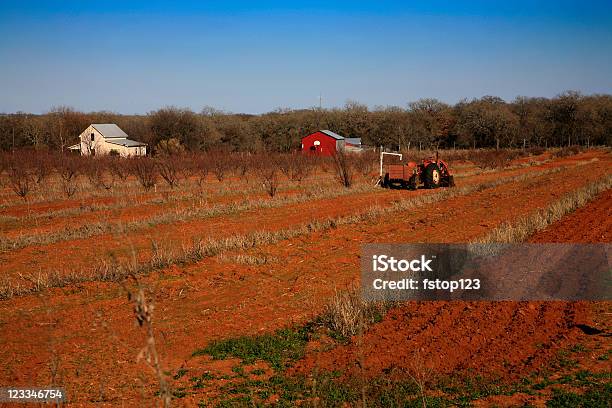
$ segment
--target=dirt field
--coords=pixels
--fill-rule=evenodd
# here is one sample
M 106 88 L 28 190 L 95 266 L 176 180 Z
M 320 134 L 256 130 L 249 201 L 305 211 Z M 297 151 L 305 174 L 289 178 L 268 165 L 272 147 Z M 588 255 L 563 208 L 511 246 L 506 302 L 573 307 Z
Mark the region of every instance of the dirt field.
M 119 191 L 101 192 L 84 186 L 75 199 L 54 198 L 48 201 L 43 195 L 24 205 L 5 187 L 0 195 L 0 361 L 0 384 L 21 385 L 59 384 L 65 387 L 72 406 L 152 406 L 158 399 L 159 379 L 140 354 L 148 339 L 134 316 L 135 279 L 118 279 L 110 276 L 138 264 L 138 279 L 153 304 L 153 329 L 163 373 L 173 392 L 175 407 L 231 400 L 233 404 L 249 406 L 250 402 L 286 402 L 285 397 L 269 380 L 282 371 L 284 378 L 305 378 L 310 396 L 313 376 L 331 372 L 338 383 L 358 378 L 368 382 L 412 382 L 416 360 L 423 359 L 419 372 L 428 373 L 426 398 L 452 401 L 453 391 L 438 384 L 479 378 L 490 392 L 471 395 L 467 402 L 480 406 L 530 404 L 540 405 L 555 395 L 554 386 L 583 393 L 586 388 L 554 381 L 587 370 L 592 379 L 610 374 L 610 302 L 409 302 L 392 308 L 362 334 L 340 341 L 317 329 L 304 343 L 303 352 L 281 371 L 268 358 L 241 363 L 240 358 L 214 359 L 210 353 L 196 353 L 216 341 L 272 334 L 279 329 L 300 327 L 320 317 L 335 293 L 358 285 L 361 243 L 376 242 L 472 242 L 497 228 L 544 209 L 573 192 L 612 175 L 612 155 L 599 149 L 561 158 L 539 157 L 518 160 L 507 168 L 484 172 L 469 163 L 457 163 L 456 189 L 404 191 L 379 189 L 362 177 L 349 191 L 336 184 L 331 173 L 319 172 L 300 183 L 285 183 L 276 198 L 267 198 L 255 181 L 232 180 L 221 183 L 210 177 L 204 194 L 194 194 L 191 184 L 144 193 L 130 180 Z M 609 242 L 612 225 L 612 195 L 609 189 L 584 206 L 528 238 L 530 242 Z M 510 387 L 528 380 L 540 388 L 518 388 L 513 392 L 491 392 L 492 385 Z M 320 397 L 305 397 L 300 401 L 308 405 Z

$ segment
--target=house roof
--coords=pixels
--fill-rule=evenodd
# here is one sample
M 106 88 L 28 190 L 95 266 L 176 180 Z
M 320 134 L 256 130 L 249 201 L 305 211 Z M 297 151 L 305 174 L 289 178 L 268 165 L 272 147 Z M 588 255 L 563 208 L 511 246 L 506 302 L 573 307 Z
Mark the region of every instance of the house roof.
M 101 134 L 106 138 L 127 138 L 128 136 L 124 131 L 115 124 L 92 124 L 91 126 L 93 127 Z
M 361 145 L 361 138 L 345 138 L 345 142 L 352 145 Z
M 127 139 L 123 139 L 119 140 L 107 141 L 107 143 L 124 146 L 126 147 L 130 147 L 147 146 L 147 144 L 146 143 L 138 142 L 133 140 Z
M 337 140 L 344 140 L 345 138 L 329 130 L 321 130 L 319 131 Z

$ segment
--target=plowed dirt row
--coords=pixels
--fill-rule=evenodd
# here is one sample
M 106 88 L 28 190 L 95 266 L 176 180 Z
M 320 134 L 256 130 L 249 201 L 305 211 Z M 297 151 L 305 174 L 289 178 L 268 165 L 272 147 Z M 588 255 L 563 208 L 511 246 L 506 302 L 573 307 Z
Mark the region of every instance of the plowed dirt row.
M 100 192 L 90 187 L 84 187 L 81 183 L 80 192 L 74 198 L 65 198 L 59 186 L 59 181 L 49 181 L 51 185 L 56 184 L 55 188 L 47 186 L 50 191 L 54 191 L 59 198 L 49 201 L 49 193 L 39 192 L 45 199 L 41 201 L 26 203 L 16 197 L 9 187 L 4 188 L 4 195 L 12 199 L 0 201 L 0 215 L 15 216 L 25 216 L 31 213 L 36 214 L 47 214 L 52 215 L 56 211 L 75 209 L 85 206 L 108 205 L 121 202 L 127 199 L 138 202 L 157 198 L 161 199 L 166 195 L 184 196 L 192 194 L 188 190 L 194 190 L 190 187 L 185 189 L 185 183 L 173 191 L 164 185 L 160 185 L 155 191 L 143 191 L 139 183 L 130 178 L 126 185 L 121 185 L 109 193 Z M 245 191 L 257 194 L 261 190 L 253 180 L 240 180 L 235 177 L 227 178 L 220 182 L 210 174 L 205 182 L 205 188 L 209 197 L 240 195 Z M 311 176 L 308 180 L 317 184 L 330 183 L 330 175 L 322 173 Z
M 358 259 L 361 242 L 465 242 L 482 234 L 506 221 L 528 213 L 591 181 L 579 168 L 534 180 L 506 185 L 399 214 L 396 218 L 344 226 L 325 233 L 317 233 L 253 250 L 253 254 L 274 256 L 281 261 L 257 267 L 227 264 L 221 259 L 209 259 L 187 267 L 174 267 L 146 279 L 154 288 L 156 302 L 155 323 L 158 346 L 164 366 L 173 373 L 181 366 L 207 366 L 207 359 L 188 357 L 194 350 L 215 339 L 267 331 L 296 322 L 302 322 L 318 313 L 336 288 L 346 287 L 358 279 Z M 144 343 L 141 330 L 135 327 L 130 305 L 121 287 L 108 283 L 53 290 L 37 296 L 24 296 L 0 303 L 0 360 L 7 362 L 2 367 L 0 382 L 12 384 L 41 384 L 49 381 L 52 362 L 59 361 L 59 373 L 73 399 L 90 404 L 103 396 L 114 405 L 120 404 L 119 397 L 152 399 L 155 381 L 143 362 L 135 363 L 135 357 Z M 439 332 L 440 344 L 481 353 L 488 341 L 496 346 L 496 355 L 501 355 L 502 348 L 523 344 L 521 328 L 534 329 L 532 346 L 543 340 L 545 353 L 552 352 L 561 338 L 574 336 L 567 320 L 560 315 L 570 312 L 570 321 L 582 320 L 583 308 L 578 304 L 568 309 L 538 305 L 533 313 L 530 307 L 509 304 L 498 310 L 490 306 L 429 304 L 441 314 L 439 318 L 451 332 L 458 325 L 472 321 L 475 330 L 481 330 L 481 335 L 474 335 L 468 346 L 462 343 L 463 337 L 453 336 L 450 343 L 443 339 L 446 332 Z M 487 323 L 491 317 L 515 333 L 504 343 L 503 332 Z M 523 356 L 512 355 L 510 362 L 520 372 Z M 456 368 L 467 364 L 460 352 L 455 359 Z M 419 309 L 425 317 L 429 309 Z M 489 364 L 483 356 L 480 364 Z M 435 355 L 438 349 L 427 349 Z
M 143 220 L 166 211 L 177 211 L 197 204 L 198 200 L 189 198 L 192 194 L 186 194 L 184 185 L 177 190 L 161 189 L 159 193 L 132 193 L 141 189 L 134 181 L 132 188 L 127 189 L 132 196 L 128 197 L 124 194 L 114 192 L 112 197 L 87 197 L 87 193 L 79 199 L 65 200 L 58 200 L 51 203 L 38 203 L 26 205 L 21 202 L 7 203 L 0 210 L 0 215 L 16 215 L 35 214 L 36 218 L 23 216 L 22 219 L 0 224 L 0 230 L 10 238 L 26 234 L 42 234 L 79 228 L 91 223 L 103 221 L 128 221 Z M 256 182 L 245 182 L 245 180 L 231 179 L 221 184 L 209 174 L 205 195 L 207 204 L 236 203 L 246 199 L 257 199 L 268 198 Z M 289 196 L 305 192 L 310 185 L 319 188 L 337 187 L 333 175 L 319 172 L 303 183 L 284 182 L 278 193 L 279 196 Z M 459 178 L 463 172 L 471 173 L 478 169 L 472 165 L 454 171 Z M 74 210 L 92 208 L 77 214 L 57 214 L 62 210 Z M 91 207 L 99 204 L 114 207 L 107 210 Z M 172 197 L 174 201 L 170 203 L 164 203 L 164 195 Z M 541 157 L 527 157 L 532 163 L 536 163 Z M 227 188 L 229 182 L 233 187 L 233 192 L 228 193 Z M 518 159 L 516 164 L 525 162 Z M 192 190 L 197 188 L 192 185 Z M 163 201 L 157 203 L 151 201 Z M 369 179 L 364 182 L 370 183 Z
M 536 234 L 530 238 L 529 242 L 611 242 L 612 234 L 612 190 L 608 190 L 602 194 L 595 200 L 542 231 Z
M 107 197 L 98 203 L 87 200 L 75 200 L 73 204 L 80 203 L 77 207 L 58 207 L 54 210 L 37 212 L 32 210 L 33 217 L 24 216 L 20 219 L 0 224 L 0 231 L 10 238 L 33 234 L 48 234 L 54 232 L 80 228 L 89 224 L 100 222 L 115 222 L 142 221 L 167 212 L 177 212 L 204 205 L 237 204 L 247 199 L 254 200 L 261 200 L 269 198 L 261 188 L 254 188 L 252 184 L 237 183 L 235 192 L 231 193 L 219 189 L 219 184 L 208 188 L 201 198 L 196 195 L 197 188 L 193 187 L 189 193 L 183 190 L 165 190 L 161 193 L 143 194 L 136 194 L 131 197 Z M 277 197 L 287 197 L 307 192 L 306 186 L 292 184 L 278 190 Z M 336 186 L 329 181 L 319 184 L 319 188 Z M 76 213 L 60 214 L 59 210 L 80 210 Z M 109 208 L 96 208 L 95 205 L 101 205 Z M 10 209 L 5 211 L 7 216 L 11 213 Z
M 233 191 L 228 193 L 226 184 L 221 184 L 216 180 L 210 180 L 202 199 L 192 196 L 198 187 L 191 186 L 192 193 L 187 194 L 185 185 L 176 190 L 165 189 L 157 193 L 137 193 L 130 197 L 122 196 L 120 201 L 117 194 L 112 197 L 98 198 L 102 201 L 98 204 L 91 198 L 54 202 L 52 208 L 47 208 L 48 204 L 35 204 L 29 208 L 22 203 L 1 209 L 0 215 L 9 215 L 15 212 L 19 214 L 26 210 L 36 217 L 25 217 L 0 224 L 0 231 L 10 238 L 34 234 L 47 234 L 60 231 L 73 230 L 98 222 L 122 222 L 144 220 L 169 211 L 176 212 L 196 206 L 201 207 L 203 201 L 208 205 L 238 203 L 248 200 L 269 199 L 257 182 L 233 181 Z M 276 197 L 286 197 L 306 193 L 312 190 L 335 188 L 341 189 L 331 174 L 318 174 L 301 183 L 283 182 Z M 71 210 L 85 209 L 77 213 L 62 214 L 56 212 L 64 209 Z M 355 183 L 366 183 L 370 185 L 371 180 L 363 180 L 359 178 Z M 95 209 L 96 204 L 112 207 L 107 209 Z M 140 191 L 139 187 L 135 185 L 129 192 Z M 169 202 L 164 199 L 164 194 L 173 200 Z M 467 169 L 456 172 L 458 177 Z M 470 167 L 467 171 L 474 171 Z
M 342 196 L 330 199 L 323 199 L 276 208 L 258 209 L 230 215 L 167 225 L 160 225 L 119 235 L 104 234 L 85 239 L 58 242 L 46 245 L 35 245 L 18 250 L 0 254 L 0 279 L 12 280 L 26 286 L 34 284 L 17 277 L 21 275 L 35 278 L 39 274 L 49 272 L 68 274 L 78 271 L 91 270 L 105 260 L 113 259 L 124 260 L 131 258 L 133 253 L 137 253 L 139 261 L 147 261 L 151 256 L 151 248 L 153 240 L 162 247 L 177 249 L 191 245 L 195 237 L 216 238 L 248 233 L 254 231 L 276 231 L 296 225 L 319 219 L 357 213 L 373 205 L 389 205 L 396 200 L 420 194 L 431 194 L 432 190 L 410 191 L 397 190 L 362 194 L 348 198 Z M 593 158 L 592 153 L 584 154 L 526 169 L 522 169 L 486 174 L 466 180 L 466 184 L 470 184 L 534 171 L 579 163 L 584 159 Z M 591 179 L 597 176 L 598 172 L 592 171 L 585 179 Z M 575 168 L 567 172 L 577 172 Z M 600 154 L 602 160 L 608 159 Z
M 392 310 L 381 322 L 370 329 L 359 342 L 337 348 L 332 351 L 312 354 L 298 364 L 295 370 L 307 374 L 316 369 L 345 371 L 347 375 L 372 377 L 397 371 L 398 375 L 405 375 L 415 369 L 413 361 L 423 361 L 423 368 L 434 369 L 439 376 L 463 373 L 471 373 L 493 378 L 501 375 L 508 381 L 517 380 L 537 369 L 543 368 L 558 351 L 574 343 L 582 333 L 575 325 L 591 323 L 590 310 L 587 303 L 545 302 L 473 302 L 447 302 L 440 305 L 435 302 L 414 303 L 410 302 Z

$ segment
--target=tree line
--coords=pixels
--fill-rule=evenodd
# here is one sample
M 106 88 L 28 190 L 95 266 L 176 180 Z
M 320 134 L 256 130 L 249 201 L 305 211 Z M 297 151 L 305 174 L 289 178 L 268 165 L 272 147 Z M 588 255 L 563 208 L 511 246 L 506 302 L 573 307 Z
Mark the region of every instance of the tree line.
M 348 101 L 342 108 L 326 109 L 317 108 L 297 110 L 282 109 L 259 115 L 229 113 L 206 107 L 197 113 L 185 108 L 165 107 L 144 115 L 125 115 L 109 112 L 81 112 L 69 107 L 56 107 L 41 115 L 22 113 L 0 114 L 0 150 L 7 151 L 22 148 L 61 151 L 78 142 L 78 136 L 90 123 L 116 123 L 133 139 L 148 143 L 154 153 L 171 147 L 194 152 L 216 150 L 241 151 L 269 151 L 288 152 L 300 148 L 301 138 L 319 129 L 329 129 L 346 137 L 360 137 L 365 145 L 386 147 L 392 149 L 480 148 L 502 148 L 610 145 L 612 132 L 612 95 L 584 95 L 570 90 L 553 98 L 531 97 L 518 97 L 509 103 L 495 96 L 487 96 L 450 105 L 435 99 L 422 99 L 410 103 L 405 107 L 389 106 L 372 108 L 354 101 Z

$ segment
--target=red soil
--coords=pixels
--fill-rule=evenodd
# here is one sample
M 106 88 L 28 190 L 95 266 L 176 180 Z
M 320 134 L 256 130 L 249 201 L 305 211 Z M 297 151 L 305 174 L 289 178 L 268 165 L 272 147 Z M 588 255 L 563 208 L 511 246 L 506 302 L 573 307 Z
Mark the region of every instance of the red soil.
M 590 243 L 595 242 L 611 242 L 612 232 L 612 190 L 607 190 L 596 199 L 587 205 L 579 209 L 548 228 L 536 234 L 530 238 L 530 242 L 586 242 Z
M 211 362 L 203 357 L 191 358 L 191 353 L 214 339 L 255 334 L 306 321 L 320 312 L 336 288 L 349 286 L 358 280 L 360 245 L 364 242 L 466 242 L 507 221 L 527 214 L 606 173 L 610 167 L 603 166 L 587 175 L 578 168 L 520 183 L 513 183 L 398 214 L 391 219 L 345 225 L 324 233 L 319 232 L 246 251 L 253 255 L 268 255 L 281 260 L 260 266 L 249 266 L 227 263 L 218 258 L 206 259 L 194 265 L 176 266 L 141 279 L 152 288 L 155 304 L 154 323 L 158 348 L 164 369 L 174 373 L 181 367 L 206 369 Z M 46 384 L 51 382 L 52 367 L 58 367 L 56 381 L 66 385 L 70 399 L 78 405 L 93 405 L 102 399 L 111 405 L 153 405 L 156 380 L 149 368 L 135 358 L 145 342 L 142 330 L 135 325 L 131 305 L 122 286 L 112 283 L 90 283 L 12 299 L 0 303 L 0 384 Z M 363 358 L 349 346 L 340 354 L 312 353 L 300 364 L 300 368 L 326 367 L 336 360 L 340 368 L 354 369 L 354 357 L 358 356 L 366 372 L 374 373 L 390 366 L 389 361 L 378 357 L 386 345 L 399 356 L 410 357 L 409 348 L 416 344 L 423 355 L 433 356 L 432 361 L 447 371 L 484 367 L 485 372 L 516 375 L 544 363 L 555 351 L 580 335 L 571 326 L 574 322 L 591 323 L 586 304 L 439 303 L 423 303 L 393 311 L 367 334 L 371 340 L 362 344 Z M 231 232 L 282 226 L 300 221 L 291 213 L 298 211 L 293 207 L 276 216 L 261 210 L 235 220 L 230 218 L 209 227 Z M 345 204 L 339 200 L 306 205 L 302 210 L 321 210 L 325 214 L 366 203 L 352 198 Z M 46 255 L 51 263 L 70 254 L 53 246 Z M 26 264 L 42 258 L 40 247 L 19 259 Z M 90 256 L 76 248 L 72 259 Z M 393 199 L 407 192 L 387 192 Z M 2 266 L 3 273 L 11 273 L 11 268 Z M 105 249 L 108 240 L 98 241 Z M 406 330 L 402 339 L 397 330 Z
M 297 365 L 296 371 L 309 373 L 316 369 L 345 371 L 349 375 L 372 377 L 396 371 L 399 376 L 420 368 L 413 365 L 416 358 L 441 377 L 453 374 L 477 374 L 487 377 L 503 376 L 507 380 L 516 380 L 536 369 L 546 366 L 557 351 L 573 344 L 582 332 L 574 325 L 590 323 L 589 306 L 585 303 L 545 302 L 410 302 L 390 311 L 382 322 L 371 327 L 358 342 L 354 339 L 349 345 L 342 345 L 330 351 L 311 355 Z

